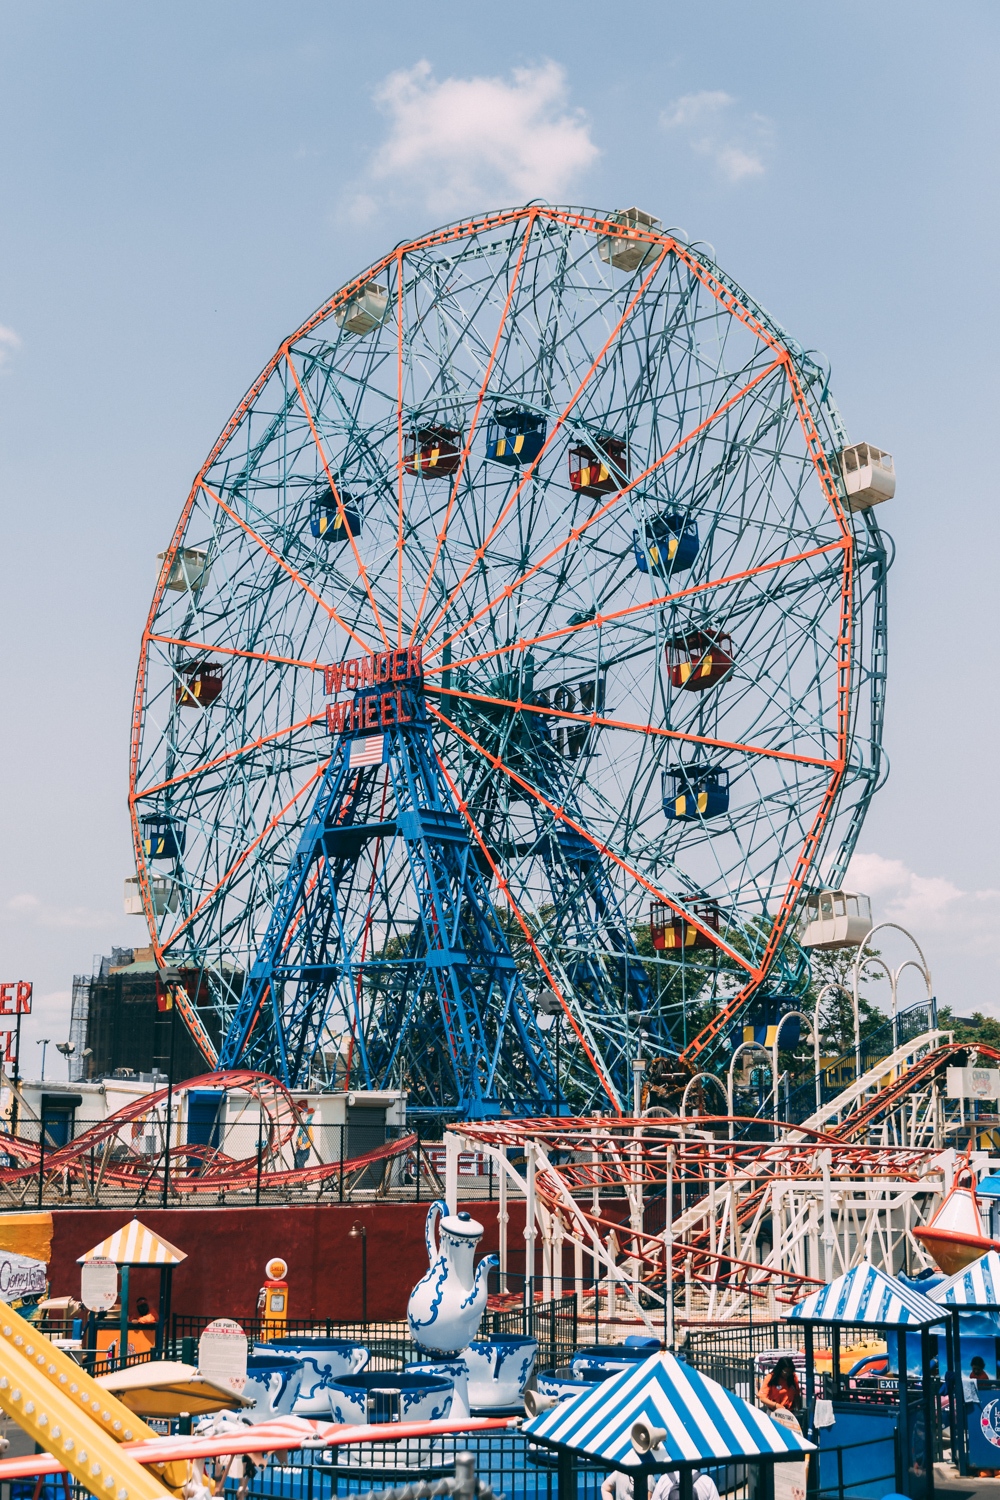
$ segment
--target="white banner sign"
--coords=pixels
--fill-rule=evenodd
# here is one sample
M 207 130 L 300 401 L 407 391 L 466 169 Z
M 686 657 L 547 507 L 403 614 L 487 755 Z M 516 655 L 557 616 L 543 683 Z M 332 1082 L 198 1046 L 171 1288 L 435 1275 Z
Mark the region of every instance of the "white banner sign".
M 0 1298 L 8 1302 L 22 1296 L 44 1293 L 46 1286 L 46 1263 L 7 1251 L 0 1251 Z
M 110 1310 L 114 1306 L 118 1296 L 118 1267 L 114 1261 L 106 1258 L 93 1258 L 83 1263 L 81 1270 L 81 1301 L 88 1310 L 97 1312 Z
M 997 1100 L 1000 1096 L 1000 1070 L 984 1068 L 958 1067 L 947 1067 L 946 1090 L 948 1097 L 990 1100 Z
M 198 1355 L 198 1366 L 200 1373 L 241 1395 L 247 1380 L 248 1341 L 242 1327 L 232 1319 L 216 1319 L 204 1329 L 199 1340 Z

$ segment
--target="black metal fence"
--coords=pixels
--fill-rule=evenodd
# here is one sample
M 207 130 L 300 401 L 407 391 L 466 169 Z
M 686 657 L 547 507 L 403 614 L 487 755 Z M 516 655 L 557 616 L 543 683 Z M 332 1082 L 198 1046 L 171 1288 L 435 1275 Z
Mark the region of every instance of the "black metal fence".
M 545 1368 L 567 1363 L 578 1342 L 576 1298 L 568 1297 L 543 1303 L 500 1310 L 488 1309 L 483 1317 L 478 1337 L 487 1341 L 507 1335 L 530 1336 L 539 1340 L 538 1367 Z M 365 1345 L 369 1349 L 371 1370 L 401 1370 L 405 1364 L 420 1360 L 425 1352 L 412 1341 L 404 1318 L 396 1321 L 313 1319 L 291 1319 L 285 1324 L 282 1337 L 341 1339 Z M 189 1361 L 196 1356 L 196 1342 L 213 1317 L 174 1315 L 171 1320 L 170 1357 Z M 251 1348 L 276 1336 L 274 1323 L 255 1318 L 241 1320 Z

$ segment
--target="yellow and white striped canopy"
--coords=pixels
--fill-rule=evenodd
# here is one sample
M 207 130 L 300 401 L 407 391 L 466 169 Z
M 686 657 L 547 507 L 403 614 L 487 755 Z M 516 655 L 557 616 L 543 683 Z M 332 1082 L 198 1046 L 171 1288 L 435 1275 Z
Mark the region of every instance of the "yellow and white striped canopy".
M 80 1264 L 93 1259 L 102 1258 L 110 1259 L 120 1265 L 139 1266 L 170 1266 L 178 1264 L 187 1258 L 187 1254 L 155 1234 L 135 1218 L 77 1259 Z

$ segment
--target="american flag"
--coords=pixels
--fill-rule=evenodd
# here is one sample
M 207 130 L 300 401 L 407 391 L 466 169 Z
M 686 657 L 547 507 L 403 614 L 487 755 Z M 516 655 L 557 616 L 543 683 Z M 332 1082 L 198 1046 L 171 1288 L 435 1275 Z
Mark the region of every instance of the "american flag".
M 350 747 L 349 758 L 349 767 L 353 768 L 383 763 L 383 756 L 385 735 L 378 735 L 353 740 Z

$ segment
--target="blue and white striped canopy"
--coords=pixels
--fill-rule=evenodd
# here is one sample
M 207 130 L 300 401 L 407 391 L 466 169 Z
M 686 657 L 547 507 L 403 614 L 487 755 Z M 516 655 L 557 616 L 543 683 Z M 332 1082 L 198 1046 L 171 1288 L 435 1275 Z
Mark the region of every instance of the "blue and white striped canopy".
M 928 1295 L 932 1301 L 950 1306 L 984 1309 L 1000 1309 L 1000 1255 L 995 1251 L 989 1251 L 963 1270 L 932 1288 Z
M 788 1316 L 791 1320 L 849 1325 L 896 1327 L 922 1327 L 943 1321 L 944 1315 L 941 1308 L 920 1293 L 905 1286 L 868 1262 L 863 1262 L 794 1306 Z
M 685 1463 L 710 1465 L 729 1460 L 767 1456 L 790 1459 L 814 1448 L 798 1433 L 775 1423 L 764 1413 L 668 1353 L 658 1353 L 635 1368 L 603 1382 L 527 1422 L 523 1429 L 528 1435 L 622 1467 L 642 1466 L 654 1469 Z M 661 1449 L 641 1459 L 630 1442 L 633 1423 L 642 1418 L 667 1432 Z

